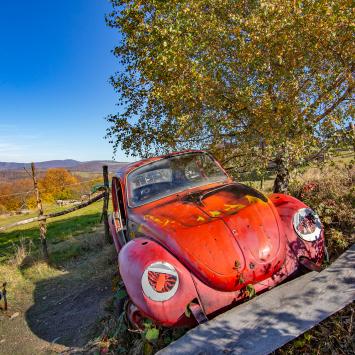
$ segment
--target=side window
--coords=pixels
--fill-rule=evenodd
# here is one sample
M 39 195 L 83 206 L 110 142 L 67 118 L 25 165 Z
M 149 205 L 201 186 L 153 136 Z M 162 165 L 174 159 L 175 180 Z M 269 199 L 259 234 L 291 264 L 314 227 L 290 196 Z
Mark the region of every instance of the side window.
M 225 176 L 220 169 L 215 163 L 208 155 L 205 154 L 200 156 L 197 162 L 206 177 L 207 176 L 212 177 Z

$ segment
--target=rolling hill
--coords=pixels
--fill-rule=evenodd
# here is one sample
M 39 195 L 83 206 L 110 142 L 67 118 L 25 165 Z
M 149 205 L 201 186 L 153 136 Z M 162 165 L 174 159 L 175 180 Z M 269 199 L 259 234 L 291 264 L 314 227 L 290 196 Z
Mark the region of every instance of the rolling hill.
M 82 162 L 76 160 L 68 159 L 63 160 L 52 160 L 40 162 L 35 162 L 35 165 L 38 170 L 46 170 L 50 168 L 65 168 L 72 171 L 95 172 L 102 172 L 102 165 L 108 165 L 110 171 L 115 171 L 121 166 L 127 164 L 126 162 L 118 162 L 114 161 L 98 160 Z M 30 168 L 30 163 L 3 162 L 0 162 L 0 171 L 21 170 L 25 167 L 26 168 Z

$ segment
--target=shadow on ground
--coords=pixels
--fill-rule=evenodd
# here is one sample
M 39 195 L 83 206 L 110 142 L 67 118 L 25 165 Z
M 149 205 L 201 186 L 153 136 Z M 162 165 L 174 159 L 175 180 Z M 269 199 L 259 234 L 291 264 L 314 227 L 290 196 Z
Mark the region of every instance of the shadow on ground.
M 48 279 L 41 279 L 35 283 L 34 296 L 34 304 L 26 311 L 26 321 L 32 332 L 45 341 L 71 347 L 81 347 L 86 344 L 92 335 L 98 321 L 105 313 L 105 309 L 112 298 L 112 278 L 116 268 L 116 260 L 113 245 L 107 245 L 89 252 L 78 259 L 68 262 L 60 268 L 60 274 Z

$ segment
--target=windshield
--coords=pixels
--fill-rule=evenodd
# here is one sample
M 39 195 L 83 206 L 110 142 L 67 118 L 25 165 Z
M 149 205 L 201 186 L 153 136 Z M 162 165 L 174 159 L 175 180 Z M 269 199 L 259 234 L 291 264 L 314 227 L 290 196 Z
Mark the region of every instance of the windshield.
M 146 165 L 136 169 L 128 175 L 128 195 L 130 207 L 135 207 L 190 188 L 208 184 L 227 179 L 227 175 L 223 171 L 207 153 L 189 153 L 188 154 L 178 155 L 163 159 Z

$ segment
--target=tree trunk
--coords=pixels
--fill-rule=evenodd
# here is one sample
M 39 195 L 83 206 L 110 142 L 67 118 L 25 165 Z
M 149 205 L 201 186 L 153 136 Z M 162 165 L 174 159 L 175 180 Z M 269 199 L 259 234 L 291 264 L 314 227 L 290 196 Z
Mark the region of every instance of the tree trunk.
M 273 189 L 274 193 L 287 193 L 288 191 L 289 179 L 290 175 L 289 172 L 287 155 L 285 151 L 281 152 L 283 153 L 278 154 L 275 161 L 276 163 L 276 176 Z

